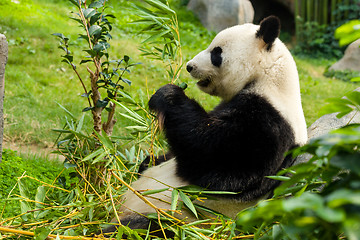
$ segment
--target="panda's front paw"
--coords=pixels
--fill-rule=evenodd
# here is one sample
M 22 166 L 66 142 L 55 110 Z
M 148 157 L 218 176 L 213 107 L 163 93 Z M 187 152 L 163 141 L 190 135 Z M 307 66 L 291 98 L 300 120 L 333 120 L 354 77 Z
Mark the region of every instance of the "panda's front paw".
M 176 105 L 181 104 L 181 103 L 185 96 L 183 89 L 175 85 L 171 84 L 167 84 L 162 87 L 156 91 L 156 92 L 150 99 L 148 105 L 149 105 L 149 109 L 156 112 L 161 112 L 165 111 L 167 107 Z

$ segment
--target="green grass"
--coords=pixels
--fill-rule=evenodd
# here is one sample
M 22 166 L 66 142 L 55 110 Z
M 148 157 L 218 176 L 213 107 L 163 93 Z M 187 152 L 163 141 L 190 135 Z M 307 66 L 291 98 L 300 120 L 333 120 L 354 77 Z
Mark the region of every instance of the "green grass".
M 342 80 L 327 78 L 323 76 L 323 72 L 325 71 L 326 67 L 334 63 L 334 60 L 319 59 L 305 58 L 301 58 L 295 57 L 296 62 L 298 67 L 301 89 L 303 107 L 306 119 L 308 126 L 310 126 L 313 122 L 324 114 L 322 110 L 323 106 L 327 103 L 327 98 L 340 98 L 348 92 L 353 90 L 359 86 L 355 83 L 340 81 Z
M 57 136 L 51 129 L 64 126 L 65 114 L 57 104 L 58 102 L 79 117 L 86 104 L 86 100 L 80 96 L 83 92 L 76 77 L 68 66 L 61 62 L 60 56 L 62 52 L 57 48 L 58 44 L 57 39 L 50 34 L 60 32 L 71 38 L 73 45 L 71 50 L 77 55 L 84 56 L 83 51 L 84 43 L 76 39 L 79 29 L 74 21 L 70 20 L 72 5 L 64 0 L 32 0 L 21 1 L 17 4 L 10 1 L 0 0 L 0 32 L 5 34 L 9 42 L 9 56 L 6 68 L 6 83 L 4 108 L 5 118 L 5 138 L 9 141 L 17 141 L 47 145 L 52 145 Z M 129 55 L 134 62 L 144 63 L 134 68 L 128 77 L 132 82 L 132 86 L 125 89 L 147 101 L 148 95 L 140 93 L 139 89 L 146 93 L 149 87 L 149 95 L 156 89 L 167 82 L 166 66 L 159 62 L 141 57 L 138 48 L 141 42 L 141 36 L 134 35 L 138 29 L 136 25 L 128 23 L 134 18 L 134 14 L 129 11 L 130 2 L 124 0 L 109 2 L 114 7 L 108 10 L 117 17 L 114 21 L 113 38 L 109 52 L 113 59 L 120 58 L 124 55 Z M 326 78 L 322 76 L 324 70 L 332 61 L 307 58 L 296 58 L 300 74 L 303 102 L 307 123 L 310 124 L 321 116 L 319 110 L 324 104 L 326 98 L 343 96 L 346 92 L 357 88 L 354 84 Z M 173 0 L 178 13 L 182 37 L 184 62 L 189 60 L 209 44 L 214 34 L 206 31 L 195 17 L 178 1 Z M 187 73 L 183 71 L 180 79 L 190 85 L 186 93 L 198 100 L 206 109 L 210 109 L 220 101 L 216 98 L 208 96 L 199 91 Z M 120 134 L 122 126 L 128 122 L 118 116 L 119 120 L 114 134 Z M 85 69 L 79 69 L 81 74 L 85 79 L 88 75 Z M 77 58 L 74 62 L 79 62 L 81 58 Z M 90 118 L 89 112 L 86 118 Z
M 19 178 L 24 175 L 30 176 L 38 180 L 51 184 L 63 168 L 62 164 L 58 161 L 51 161 L 47 156 L 35 154 L 20 155 L 16 152 L 8 149 L 4 149 L 0 166 L 0 220 L 15 216 L 20 214 L 20 199 L 17 199 L 15 194 L 19 195 L 19 190 L 17 184 Z M 24 183 L 27 187 L 27 195 L 33 199 L 37 188 L 41 184 L 35 180 L 27 179 L 23 179 Z M 11 192 L 12 194 L 10 198 L 7 197 Z

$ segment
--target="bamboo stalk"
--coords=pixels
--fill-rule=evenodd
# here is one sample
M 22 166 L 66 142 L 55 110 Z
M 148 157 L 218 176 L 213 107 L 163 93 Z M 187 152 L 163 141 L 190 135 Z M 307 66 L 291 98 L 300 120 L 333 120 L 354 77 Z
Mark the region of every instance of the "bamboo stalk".
M 344 14 L 344 19 L 348 19 L 349 15 L 349 9 L 347 9 Z M 344 0 L 344 4 L 347 6 L 351 5 L 350 4 L 350 0 Z
M 314 21 L 318 22 L 319 23 L 320 23 L 319 12 L 319 0 L 314 0 L 313 3 L 314 1 L 314 6 L 313 10 L 314 14 Z
M 331 14 L 330 12 L 331 16 L 331 21 L 330 21 L 331 23 L 335 22 L 335 16 L 334 12 L 336 8 L 336 0 L 331 0 Z
M 300 28 L 301 33 L 301 37 L 300 41 L 303 41 L 304 39 L 304 24 L 306 21 L 306 11 L 307 1 L 309 0 L 301 0 L 301 6 L 302 4 L 301 9 L 302 13 L 301 15 L 301 19 L 298 20 L 301 20 L 301 30 Z
M 327 25 L 328 23 L 328 0 L 323 0 L 323 7 L 322 11 L 323 9 L 322 19 L 322 23 Z
M 0 226 L 0 232 L 7 233 L 11 233 L 19 235 L 34 236 L 35 236 L 35 234 L 34 232 L 21 230 L 14 229 L 3 227 Z M 66 236 L 50 234 L 49 233 L 48 237 L 56 239 L 57 237 L 57 236 L 61 239 L 69 239 L 94 240 L 101 240 L 102 238 L 91 237 L 75 236 Z
M 307 0 L 306 3 L 306 21 L 308 22 L 312 21 L 312 4 L 313 0 Z
M 48 187 L 54 188 L 56 189 L 70 193 L 71 191 L 68 190 L 63 188 L 52 185 L 48 183 L 42 181 L 30 176 L 26 175 L 24 176 L 22 176 L 18 178 L 19 180 L 23 178 L 27 178 L 31 179 L 35 181 L 37 181 L 42 184 Z
M 322 11 L 324 3 L 324 1 L 322 0 L 318 0 L 318 21 L 319 25 L 320 25 L 324 24 L 322 22 L 323 16 L 322 18 L 323 11 Z
M 301 0 L 301 17 L 303 20 L 304 22 L 306 19 L 306 9 L 307 1 L 309 0 Z
M 335 18 L 336 20 L 335 21 L 337 22 L 341 20 L 343 16 L 342 17 L 339 11 L 337 11 L 336 15 L 335 13 Z M 344 0 L 337 0 L 336 3 L 335 9 L 337 10 L 337 9 L 339 5 L 339 3 L 342 3 L 340 2 Z

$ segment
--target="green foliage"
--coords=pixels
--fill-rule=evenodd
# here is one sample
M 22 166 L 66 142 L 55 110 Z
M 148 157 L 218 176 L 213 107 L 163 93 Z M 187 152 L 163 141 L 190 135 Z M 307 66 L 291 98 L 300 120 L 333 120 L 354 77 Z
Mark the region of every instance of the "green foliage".
M 38 156 L 31 156 L 21 157 L 15 152 L 8 149 L 4 149 L 0 166 L 0 219 L 4 219 L 10 217 L 20 214 L 20 206 L 17 198 L 12 198 L 8 199 L 8 195 L 11 193 L 19 193 L 16 187 L 17 179 L 24 174 L 28 175 L 45 182 L 50 182 L 54 180 L 61 169 L 61 164 L 57 162 L 48 160 Z M 36 192 L 37 186 L 34 182 L 27 181 L 28 187 L 28 192 L 32 193 Z
M 356 91 L 353 91 L 347 94 L 342 98 L 341 99 L 335 98 L 328 99 L 328 104 L 324 106 L 322 112 L 326 113 L 330 113 L 334 112 L 338 113 L 336 117 L 340 118 L 346 115 L 354 110 L 359 111 L 360 111 L 360 92 Z
M 300 55 L 309 55 L 313 57 L 331 57 L 329 58 L 337 57 L 341 57 L 342 53 L 341 49 L 339 49 L 337 41 L 334 39 L 332 29 L 324 25 L 320 25 L 316 22 L 308 22 L 300 23 L 300 20 L 298 24 L 301 24 L 301 36 L 298 36 L 297 40 L 297 44 L 293 50 L 295 54 Z
M 128 74 L 131 59 L 125 56 L 111 62 L 111 49 L 107 43 L 112 23 L 96 21 L 91 24 L 91 18 L 97 14 L 106 14 L 97 2 L 82 8 L 77 7 L 84 2 L 72 1 L 71 7 L 76 6 L 79 15 L 83 14 L 86 21 L 90 21 L 90 26 L 75 20 L 89 35 L 82 33 L 81 40 L 70 41 L 72 37 L 56 34 L 61 43 L 63 54 L 62 59 L 82 76 L 89 73 L 79 68 L 95 64 L 92 72 L 102 72 L 97 83 L 104 97 L 86 107 L 69 109 L 79 101 L 61 99 L 61 108 L 66 112 L 65 127 L 55 131 L 61 135 L 58 142 L 59 152 L 65 156 L 64 171 L 56 169 L 49 171 L 46 161 L 47 171 L 55 174 L 47 179 L 30 172 L 11 183 L 10 187 L 16 186 L 9 196 L 14 201 L 7 201 L 7 206 L 15 206 L 16 211 L 3 214 L 2 224 L 35 233 L 35 238 L 43 239 L 50 233 L 54 239 L 57 234 L 69 236 L 84 236 L 97 232 L 101 227 L 105 227 L 112 217 L 117 214 L 116 206 L 120 206 L 123 193 L 127 190 L 126 183 L 134 181 L 137 177 L 137 167 L 147 153 L 146 148 L 150 155 L 163 149 L 165 144 L 157 134 L 157 126 L 153 124 L 153 117 L 146 109 L 147 95 L 140 91 L 137 98 L 122 89 L 128 83 L 122 74 Z M 196 202 L 208 198 L 215 198 L 219 194 L 233 194 L 229 193 L 211 192 L 191 186 L 172 190 L 171 212 L 158 214 L 149 217 L 155 220 L 162 219 L 163 226 L 174 232 L 179 239 L 228 239 L 237 238 L 307 239 L 321 239 L 357 235 L 359 182 L 358 175 L 358 164 L 352 154 L 358 156 L 358 125 L 317 140 L 300 149 L 297 153 L 306 152 L 315 155 L 310 162 L 280 173 L 288 172 L 290 177 L 281 177 L 285 182 L 275 193 L 275 198 L 263 202 L 256 207 L 240 213 L 236 221 L 199 206 Z M 155 18 L 147 21 L 148 26 L 156 26 L 159 33 L 172 29 L 155 41 L 156 31 L 149 29 L 144 35 L 148 41 L 150 47 L 157 56 L 171 64 L 181 45 L 177 41 L 178 30 L 170 28 L 167 24 L 178 21 L 169 17 L 159 25 L 159 17 L 175 16 L 165 1 L 148 0 L 154 5 L 145 7 L 151 11 L 146 16 Z M 102 131 L 94 131 L 87 118 L 94 105 L 105 110 L 113 103 L 119 110 L 118 116 L 130 123 L 116 136 L 109 136 Z M 205 47 L 214 35 L 185 21 L 179 25 L 184 27 L 184 39 L 189 56 Z M 209 213 L 216 217 L 210 220 L 199 220 L 192 223 L 178 222 L 171 214 L 183 207 L 188 209 L 200 218 L 202 213 Z M 125 234 L 134 239 L 152 238 L 152 233 L 145 230 L 133 230 L 121 225 L 116 237 L 120 238 Z M 339 101 L 338 107 L 344 114 L 349 110 L 349 105 L 358 105 L 358 96 L 351 95 L 347 101 Z M 159 73 L 142 78 L 166 79 L 163 68 L 151 64 L 146 66 Z M 311 86 L 320 81 L 304 68 L 300 73 Z M 28 40 L 14 37 L 13 47 L 30 44 Z M 89 101 L 94 91 L 86 91 L 81 85 L 84 100 Z M 84 47 L 84 40 L 91 49 L 86 48 L 88 57 L 77 57 Z M 142 196 L 173 189 L 165 188 L 143 192 Z M 19 237 L 5 232 L 2 237 L 10 239 Z M 178 76 L 174 67 L 167 72 L 171 76 Z M 338 90 L 338 85 L 327 87 L 317 83 L 322 88 Z M 99 58 L 104 59 L 98 69 L 95 63 Z M 192 19 L 187 14 L 183 13 L 179 18 Z M 128 6 L 126 2 L 121 1 L 113 4 Z M 126 25 L 121 33 L 127 32 L 130 28 Z M 200 34 L 199 43 L 192 40 Z M 79 31 L 73 31 L 70 35 L 75 36 Z M 156 87 L 163 83 L 155 81 Z M 39 164 L 32 169 L 40 169 Z M 307 62 L 311 60 L 296 60 Z M 309 90 L 305 95 L 311 95 Z M 347 162 L 339 161 L 344 158 Z M 12 173 L 7 169 L 6 174 Z M 89 172 L 96 173 L 88 176 Z
M 161 1 L 145 0 L 147 6 L 136 4 L 134 6 L 139 14 L 139 19 L 134 22 L 142 25 L 141 33 L 148 35 L 142 43 L 142 47 L 140 49 L 145 56 L 166 62 L 169 68 L 168 75 L 171 83 L 175 83 L 178 79 L 182 68 L 182 55 L 178 22 L 176 12 L 170 8 L 168 2 L 162 3 Z
M 313 57 L 332 58 L 338 58 L 343 55 L 344 47 L 343 49 L 344 44 L 340 43 L 340 47 L 337 40 L 334 36 L 334 33 L 337 28 L 349 20 L 356 19 L 360 17 L 360 9 L 359 0 L 353 0 L 355 1 L 346 2 L 344 1 L 337 4 L 335 9 L 332 13 L 334 20 L 332 20 L 330 24 L 320 24 L 318 21 L 304 20 L 304 18 L 297 18 L 297 44 L 293 53 L 302 55 L 303 54 L 308 55 Z
M 254 232 L 255 239 L 336 239 L 345 237 L 349 239 L 358 239 L 354 236 L 359 236 L 360 204 L 360 166 L 359 161 L 360 125 L 355 124 L 341 129 L 335 130 L 331 133 L 312 140 L 309 144 L 296 150 L 294 154 L 311 154 L 312 158 L 308 161 L 279 172 L 279 177 L 285 173 L 290 176 L 284 180 L 283 184 L 276 189 L 274 198 L 261 202 L 257 207 L 241 212 L 238 216 L 236 223 L 239 228 L 245 231 Z M 354 109 L 360 110 L 360 92 L 354 91 L 344 99 L 333 100 L 328 110 L 340 112 L 338 117 L 345 115 Z
M 347 70 L 340 71 L 338 70 L 330 70 L 327 68 L 324 73 L 324 76 L 330 78 L 335 78 L 340 80 L 345 81 L 351 82 L 354 78 L 360 77 L 360 73 L 355 71 Z
M 339 39 L 341 39 L 340 40 L 339 44 L 342 46 L 349 44 L 354 41 L 360 38 L 360 20 L 353 20 L 344 24 L 338 28 L 337 29 L 335 32 L 335 37 Z
M 95 1 L 87 5 L 86 2 L 71 0 L 69 1 L 76 6 L 78 12 L 72 20 L 80 24 L 84 33 L 79 33 L 79 39 L 86 40 L 87 48 L 82 51 L 90 55 L 81 60 L 80 65 L 90 62 L 94 65 L 92 71 L 87 64 L 86 68 L 89 73 L 89 83 L 86 83 L 80 75 L 74 62 L 74 57 L 69 49 L 69 38 L 60 33 L 52 34 L 60 39 L 60 44 L 59 48 L 65 52 L 62 62 L 69 64 L 79 80 L 83 88 L 84 92 L 83 96 L 88 99 L 88 106 L 84 108 L 82 112 L 92 110 L 94 130 L 98 133 L 104 131 L 107 135 L 111 135 L 116 121 L 114 118 L 115 105 L 109 101 L 117 99 L 118 91 L 124 88 L 120 83 L 121 82 L 131 85 L 131 81 L 124 77 L 124 73 L 130 73 L 129 68 L 139 63 L 130 63 L 130 57 L 125 55 L 122 59 L 110 59 L 108 51 L 110 44 L 112 26 L 109 19 L 115 17 L 114 15 L 105 13 L 106 5 L 106 0 Z M 102 122 L 102 114 L 103 110 L 108 110 L 108 118 L 106 122 Z M 101 89 L 106 90 L 106 98 L 101 97 Z M 90 84 L 90 90 L 87 89 Z

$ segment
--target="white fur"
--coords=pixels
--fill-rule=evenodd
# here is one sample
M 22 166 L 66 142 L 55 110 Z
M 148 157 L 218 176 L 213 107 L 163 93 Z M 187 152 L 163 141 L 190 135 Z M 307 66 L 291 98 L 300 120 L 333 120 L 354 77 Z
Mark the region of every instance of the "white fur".
M 141 178 L 140 178 L 131 185 L 136 190 L 141 192 L 144 191 L 158 189 L 163 189 L 172 186 L 169 190 L 158 193 L 144 196 L 144 197 L 157 207 L 166 211 L 171 209 L 171 196 L 173 188 L 175 188 L 189 185 L 189 183 L 177 177 L 175 173 L 176 165 L 175 159 L 172 159 L 157 166 L 150 168 L 143 173 Z M 207 200 L 204 202 L 197 201 L 196 203 L 202 205 L 219 212 L 229 217 L 235 218 L 237 213 L 246 208 L 253 205 L 258 201 L 250 202 L 241 202 L 237 200 L 217 197 L 217 200 Z M 132 214 L 135 212 L 140 213 L 152 213 L 156 211 L 141 199 L 135 195 L 132 191 L 127 191 L 124 196 L 126 203 L 120 210 L 122 213 L 121 218 Z M 175 215 L 180 218 L 186 218 L 191 221 L 195 220 L 194 215 L 188 211 L 182 210 L 181 215 Z
M 138 180 L 132 183 L 132 188 L 138 191 L 145 191 L 150 190 L 167 188 L 168 186 L 175 187 L 179 187 L 189 185 L 189 183 L 179 178 L 175 173 L 176 167 L 176 163 L 175 159 L 171 159 L 157 166 L 147 169 Z M 126 203 L 126 207 L 124 206 L 120 209 L 124 214 L 122 215 L 128 215 L 134 212 L 145 213 L 155 212 L 155 210 L 141 199 L 135 195 L 132 191 L 128 190 L 124 196 Z M 171 197 L 171 189 L 163 192 L 145 196 L 148 200 L 159 208 L 164 209 L 170 209 Z M 156 198 L 162 199 L 164 201 L 157 200 Z

